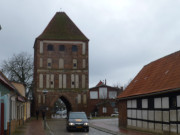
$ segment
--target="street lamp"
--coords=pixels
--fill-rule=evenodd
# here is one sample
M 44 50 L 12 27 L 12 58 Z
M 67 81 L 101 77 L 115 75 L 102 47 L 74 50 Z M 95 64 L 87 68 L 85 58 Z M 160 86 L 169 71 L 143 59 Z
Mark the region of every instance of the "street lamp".
M 46 108 L 47 110 L 46 106 L 45 104 L 45 110 L 44 109 L 45 113 L 44 111 L 45 114 L 43 114 L 44 116 L 44 129 L 46 129 Z M 42 91 L 44 96 L 45 96 L 45 103 L 46 105 L 46 96 L 48 92 L 49 91 L 45 89 L 45 90 Z

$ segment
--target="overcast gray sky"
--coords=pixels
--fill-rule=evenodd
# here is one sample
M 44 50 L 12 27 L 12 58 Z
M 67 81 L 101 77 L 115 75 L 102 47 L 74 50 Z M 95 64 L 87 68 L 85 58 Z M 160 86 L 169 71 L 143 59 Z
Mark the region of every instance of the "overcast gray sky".
M 101 80 L 106 79 L 108 85 L 120 84 L 122 85 L 126 84 L 129 80 L 134 78 L 136 74 L 140 71 L 143 66 L 155 60 L 164 56 L 180 50 L 180 0 L 1 0 L 0 5 L 0 22 L 2 29 L 0 32 L 0 63 L 5 59 L 13 56 L 11 55 L 23 52 L 21 51 L 27 52 L 33 55 L 33 47 L 35 38 L 41 34 L 56 12 L 63 11 L 67 14 L 85 35 L 90 39 L 89 46 L 90 73 L 89 78 L 90 87 L 94 86 Z

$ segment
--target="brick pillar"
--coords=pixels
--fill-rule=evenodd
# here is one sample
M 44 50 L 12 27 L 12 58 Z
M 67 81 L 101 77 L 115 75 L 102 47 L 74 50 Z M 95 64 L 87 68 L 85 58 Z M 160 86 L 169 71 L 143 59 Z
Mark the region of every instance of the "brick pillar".
M 120 100 L 118 103 L 118 108 L 119 106 L 118 110 L 119 108 L 119 127 L 127 127 L 127 100 Z

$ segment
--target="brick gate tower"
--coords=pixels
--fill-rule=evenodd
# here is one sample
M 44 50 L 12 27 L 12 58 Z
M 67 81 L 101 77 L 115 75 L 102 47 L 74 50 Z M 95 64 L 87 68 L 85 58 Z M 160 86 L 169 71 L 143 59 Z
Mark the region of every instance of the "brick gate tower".
M 88 48 L 88 44 L 89 40 L 78 28 L 67 15 L 63 12 L 57 12 L 45 29 L 41 35 L 36 38 L 34 45 L 34 92 L 35 110 L 39 109 L 42 110 L 46 108 L 48 115 L 52 114 L 52 110 L 56 101 L 60 98 L 65 104 L 68 111 L 87 111 L 87 93 L 89 85 L 89 75 Z M 44 89 L 48 91 L 47 94 L 43 94 Z

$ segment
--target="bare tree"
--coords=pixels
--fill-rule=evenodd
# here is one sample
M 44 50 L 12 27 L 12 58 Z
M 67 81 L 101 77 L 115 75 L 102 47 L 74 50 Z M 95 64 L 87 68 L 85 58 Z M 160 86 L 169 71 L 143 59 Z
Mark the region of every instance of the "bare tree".
M 4 60 L 1 65 L 1 70 L 7 77 L 10 81 L 20 82 L 21 83 L 25 86 L 26 90 L 30 88 L 32 86 L 33 74 L 33 57 L 30 55 L 24 52 L 22 52 L 18 54 L 14 54 L 13 57 L 9 58 L 8 60 Z

